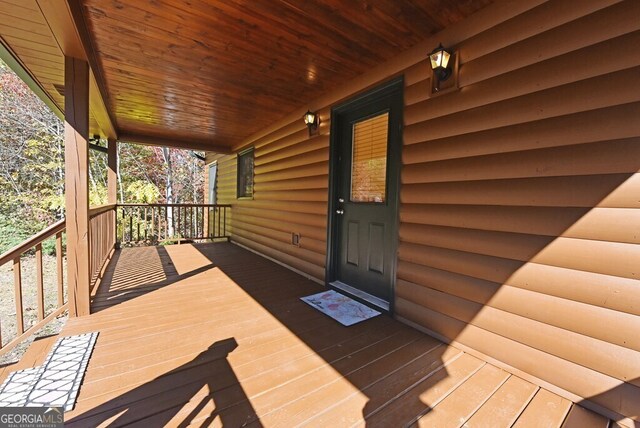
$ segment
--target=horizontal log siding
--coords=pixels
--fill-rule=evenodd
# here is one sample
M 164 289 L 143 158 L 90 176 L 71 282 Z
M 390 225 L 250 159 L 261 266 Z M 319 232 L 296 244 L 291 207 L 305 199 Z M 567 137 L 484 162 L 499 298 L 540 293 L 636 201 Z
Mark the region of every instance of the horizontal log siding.
M 640 198 L 640 115 L 640 4 L 636 2 L 582 2 L 602 6 L 581 17 L 566 3 L 551 1 L 460 43 L 460 91 L 432 98 L 422 95 L 429 84 L 425 74 L 407 87 L 402 178 L 400 242 L 395 314 L 440 335 L 463 344 L 623 416 L 640 416 Z M 522 38 L 503 32 L 502 27 L 525 28 L 541 8 L 558 18 L 557 25 Z M 469 45 L 478 46 L 476 39 L 484 40 L 482 56 L 475 56 Z M 503 36 L 514 40 L 506 45 Z
M 254 194 L 252 199 L 236 199 L 236 155 L 208 155 L 207 162 L 218 161 L 219 173 L 217 186 L 219 203 L 232 203 L 232 240 L 288 265 L 319 281 L 323 281 L 326 255 L 326 226 L 329 146 L 329 118 L 327 109 L 324 114 L 320 135 L 309 138 L 307 129 L 301 119 L 286 126 L 269 136 L 251 144 L 255 149 L 255 173 Z M 292 245 L 292 233 L 298 233 L 301 237 L 299 246 Z
M 219 203 L 233 203 L 233 240 L 323 280 L 325 258 L 330 106 L 397 74 L 405 75 L 405 119 L 395 315 L 447 339 L 458 342 L 557 387 L 570 398 L 586 398 L 590 406 L 637 419 L 640 414 L 640 128 L 640 3 L 636 1 L 594 0 L 578 2 L 532 0 L 497 4 L 436 36 L 431 43 L 455 44 L 460 58 L 459 91 L 429 98 L 429 69 L 423 53 L 434 46 L 424 45 L 315 102 L 323 119 L 319 136 L 309 139 L 299 115 L 293 115 L 241 145 L 256 147 L 255 199 L 235 200 L 235 156 L 220 156 Z M 301 247 L 290 245 L 291 232 L 302 233 Z

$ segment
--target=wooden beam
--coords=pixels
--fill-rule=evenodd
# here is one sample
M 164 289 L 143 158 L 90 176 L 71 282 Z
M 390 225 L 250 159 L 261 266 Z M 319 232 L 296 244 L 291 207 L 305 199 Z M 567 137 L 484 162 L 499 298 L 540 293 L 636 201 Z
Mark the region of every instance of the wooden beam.
M 177 140 L 159 137 L 135 134 L 127 133 L 120 133 L 119 140 L 133 143 L 137 143 L 147 145 L 162 146 L 178 148 L 184 149 L 214 152 L 222 154 L 227 154 L 234 153 L 230 147 L 212 144 L 202 141 L 191 141 Z
M 89 148 L 88 142 L 89 134 L 89 66 L 86 61 L 66 56 L 65 61 L 65 197 L 66 203 L 68 286 L 70 316 L 84 316 L 90 313 L 89 298 L 90 276 L 89 224 L 89 205 L 88 170 Z
M 91 113 L 100 127 L 102 137 L 117 138 L 115 123 L 105 101 L 104 87 L 98 80 L 101 75 L 96 67 L 95 58 L 82 15 L 77 2 L 72 1 L 48 0 L 37 0 L 38 5 L 57 43 L 64 55 L 88 61 L 91 67 L 89 81 L 89 100 Z
M 117 156 L 117 141 L 114 139 L 108 139 L 107 155 L 108 159 L 107 182 L 108 189 L 107 196 L 107 204 L 113 204 L 117 203 L 117 165 L 118 161 Z
M 2 38 L 0 38 L 0 57 L 27 85 L 52 111 L 56 116 L 62 120 L 64 116 L 62 110 L 48 94 L 37 80 L 19 60 L 17 55 L 11 50 Z

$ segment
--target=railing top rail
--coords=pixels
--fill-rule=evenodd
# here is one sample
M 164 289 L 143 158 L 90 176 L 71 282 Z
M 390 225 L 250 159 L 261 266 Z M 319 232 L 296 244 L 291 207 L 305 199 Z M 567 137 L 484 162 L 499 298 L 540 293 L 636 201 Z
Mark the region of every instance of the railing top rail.
M 89 217 L 92 218 L 101 214 L 108 211 L 115 209 L 117 205 L 115 204 L 107 204 L 98 206 L 89 209 Z
M 66 226 L 66 220 L 62 219 L 24 241 L 0 256 L 0 266 L 1 266 L 21 255 L 25 252 L 49 238 L 64 230 Z
M 173 204 L 151 203 L 146 204 L 128 203 L 118 203 L 116 207 L 178 207 L 224 207 L 231 208 L 231 204 L 199 204 L 193 203 Z

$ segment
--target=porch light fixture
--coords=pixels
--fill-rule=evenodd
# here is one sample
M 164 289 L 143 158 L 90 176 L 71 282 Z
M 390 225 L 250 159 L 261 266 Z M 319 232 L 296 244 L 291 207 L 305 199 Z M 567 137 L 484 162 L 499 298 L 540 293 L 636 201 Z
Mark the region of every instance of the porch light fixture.
M 448 79 L 451 75 L 451 69 L 449 66 L 449 61 L 451 57 L 451 53 L 443 48 L 442 44 L 439 44 L 429 55 L 431 66 L 435 76 L 437 77 L 439 81 L 444 81 Z
M 310 136 L 315 134 L 317 131 L 319 124 L 320 120 L 318 114 L 314 112 L 308 111 L 304 114 L 303 118 L 305 123 L 308 128 Z

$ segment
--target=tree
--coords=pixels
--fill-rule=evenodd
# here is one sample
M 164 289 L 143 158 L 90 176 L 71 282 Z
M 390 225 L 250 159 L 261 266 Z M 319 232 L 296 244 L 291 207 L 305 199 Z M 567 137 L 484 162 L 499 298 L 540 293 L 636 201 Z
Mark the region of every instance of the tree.
M 30 89 L 27 85 L 0 60 L 0 233 L 14 237 L 17 242 L 8 243 L 0 239 L 0 252 L 17 243 L 64 216 L 64 124 Z M 123 143 L 118 145 L 119 166 L 117 172 L 120 203 L 199 203 L 203 202 L 204 168 L 203 162 L 195 158 L 190 151 Z M 90 192 L 90 206 L 106 204 L 107 190 L 107 158 L 105 153 L 90 150 L 89 168 Z
M 0 201 L 0 214 L 18 229 L 27 233 L 33 233 L 64 215 L 64 205 L 63 138 L 64 128 L 62 123 L 40 99 L 0 60 Z

